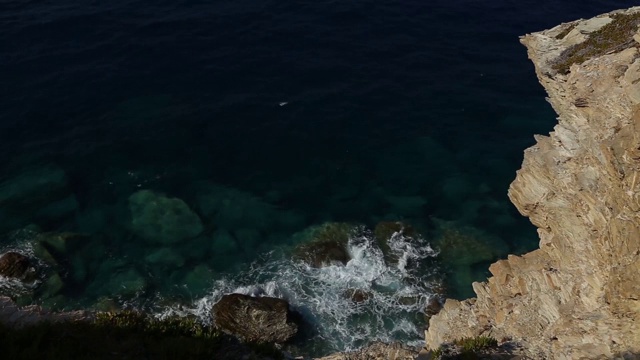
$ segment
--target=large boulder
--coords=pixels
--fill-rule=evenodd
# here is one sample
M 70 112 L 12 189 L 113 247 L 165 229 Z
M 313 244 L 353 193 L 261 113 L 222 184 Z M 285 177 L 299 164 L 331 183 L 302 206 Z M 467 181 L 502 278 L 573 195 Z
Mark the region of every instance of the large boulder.
M 9 278 L 14 278 L 22 280 L 26 280 L 27 278 L 32 277 L 34 273 L 34 269 L 31 265 L 30 260 L 26 256 L 14 251 L 9 252 L 5 253 L 0 256 L 0 275 Z
M 183 200 L 162 195 L 149 190 L 140 190 L 129 197 L 129 205 L 132 217 L 132 229 L 139 236 L 150 241 L 166 244 L 170 244 L 178 242 L 198 236 L 203 230 L 203 225 L 200 219 L 189 207 Z
M 343 223 L 327 223 L 319 226 L 315 226 L 295 235 L 294 238 L 301 243 L 295 249 L 293 253 L 293 258 L 305 262 L 310 266 L 318 268 L 326 265 L 335 264 L 341 264 L 345 265 L 351 258 L 348 249 L 348 242 L 356 227 Z
M 289 310 L 289 305 L 285 300 L 268 297 L 253 297 L 241 294 L 229 294 L 224 296 L 211 308 L 216 326 L 226 332 L 234 335 L 248 342 L 267 343 L 283 343 L 293 338 L 298 333 L 298 325 L 295 320 L 298 315 Z

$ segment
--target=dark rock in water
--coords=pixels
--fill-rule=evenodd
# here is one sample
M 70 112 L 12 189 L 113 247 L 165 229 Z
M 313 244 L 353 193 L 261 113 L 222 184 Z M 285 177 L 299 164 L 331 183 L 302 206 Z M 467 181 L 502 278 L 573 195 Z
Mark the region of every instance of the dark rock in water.
M 42 233 L 37 236 L 37 241 L 44 244 L 48 248 L 52 249 L 61 254 L 65 254 L 69 251 L 77 248 L 88 243 L 91 239 L 88 235 L 69 232 L 63 232 L 59 233 L 51 232 L 49 233 Z
M 398 254 L 394 253 L 389 243 L 393 237 L 399 235 L 411 238 L 413 238 L 417 236 L 415 229 L 409 225 L 399 222 L 384 221 L 377 224 L 374 231 L 374 236 L 377 244 L 383 253 L 385 260 L 388 264 L 396 264 L 398 261 Z
M 224 296 L 212 308 L 215 323 L 217 327 L 248 342 L 267 343 L 283 343 L 293 338 L 298 333 L 298 325 L 295 321 L 296 314 L 289 310 L 289 305 L 285 300 L 268 297 L 253 297 L 241 294 L 229 294 Z
M 429 300 L 425 309 L 425 317 L 427 321 L 428 322 L 432 316 L 436 315 L 438 313 L 442 310 L 443 306 L 442 302 L 438 297 L 434 296 L 429 299 Z
M 5 277 L 16 278 L 22 280 L 24 280 L 30 277 L 34 271 L 32 267 L 29 258 L 17 252 L 8 252 L 0 256 L 0 275 Z
M 345 292 L 345 297 L 350 298 L 355 304 L 366 302 L 371 297 L 371 293 L 361 289 L 347 289 Z
M 351 258 L 348 249 L 348 245 L 349 239 L 354 229 L 352 225 L 341 223 L 329 223 L 319 226 L 313 227 L 298 235 L 306 239 L 295 249 L 293 255 L 294 259 L 303 261 L 313 267 L 318 268 L 328 264 L 335 263 L 346 264 Z

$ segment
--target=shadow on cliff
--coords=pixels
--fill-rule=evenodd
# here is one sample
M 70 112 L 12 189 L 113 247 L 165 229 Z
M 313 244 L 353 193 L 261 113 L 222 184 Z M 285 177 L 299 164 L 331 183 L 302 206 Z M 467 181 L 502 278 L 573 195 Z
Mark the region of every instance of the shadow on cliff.
M 640 352 L 624 351 L 626 352 L 621 352 L 614 355 L 611 359 L 620 360 L 640 360 Z M 599 360 L 604 359 L 606 358 L 600 357 L 596 358 L 591 359 L 593 360 Z

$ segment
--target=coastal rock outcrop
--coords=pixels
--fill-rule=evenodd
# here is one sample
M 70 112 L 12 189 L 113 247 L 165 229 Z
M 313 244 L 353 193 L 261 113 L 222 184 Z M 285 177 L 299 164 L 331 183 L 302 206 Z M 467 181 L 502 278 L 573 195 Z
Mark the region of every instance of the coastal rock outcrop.
M 298 333 L 298 325 L 295 320 L 296 314 L 289 310 L 289 305 L 285 300 L 268 297 L 256 297 L 240 294 L 229 294 L 223 296 L 213 307 L 212 311 L 215 323 L 217 327 L 248 342 L 267 343 L 283 343 L 293 338 Z
M 523 164 L 509 190 L 509 197 L 521 213 L 537 226 L 540 239 L 540 248 L 522 256 L 510 256 L 491 265 L 489 269 L 493 276 L 485 282 L 472 284 L 477 297 L 463 301 L 448 300 L 440 313 L 432 317 L 426 339 L 429 347 L 434 348 L 455 339 L 485 335 L 498 339 L 509 337 L 524 345 L 532 358 L 565 359 L 610 358 L 640 352 L 640 59 L 639 42 L 640 6 L 558 26 L 549 30 L 524 36 L 521 40 L 535 66 L 538 79 L 549 94 L 548 100 L 558 114 L 558 124 L 548 136 L 536 136 L 537 144 L 525 151 Z

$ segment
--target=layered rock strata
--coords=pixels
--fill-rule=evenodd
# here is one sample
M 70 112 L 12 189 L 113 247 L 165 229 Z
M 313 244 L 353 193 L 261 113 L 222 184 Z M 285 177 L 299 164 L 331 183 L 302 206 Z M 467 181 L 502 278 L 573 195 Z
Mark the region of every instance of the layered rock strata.
M 549 136 L 536 136 L 537 144 L 525 151 L 523 164 L 509 190 L 509 197 L 521 213 L 539 229 L 540 248 L 522 256 L 511 256 L 490 266 L 491 278 L 486 282 L 472 284 L 477 297 L 463 301 L 448 300 L 440 313 L 432 318 L 426 337 L 429 348 L 435 348 L 445 342 L 464 337 L 487 335 L 498 339 L 511 338 L 525 345 L 533 358 L 564 359 L 591 359 L 640 354 L 640 60 L 638 24 L 640 20 L 640 6 L 561 25 L 552 29 L 523 36 L 521 40 L 535 66 L 537 77 L 548 93 L 548 100 L 559 115 L 557 124 Z

